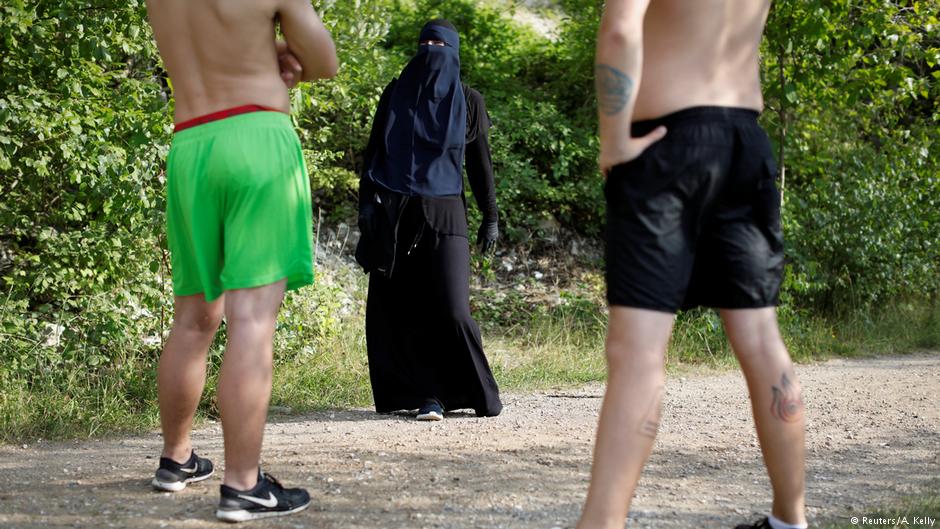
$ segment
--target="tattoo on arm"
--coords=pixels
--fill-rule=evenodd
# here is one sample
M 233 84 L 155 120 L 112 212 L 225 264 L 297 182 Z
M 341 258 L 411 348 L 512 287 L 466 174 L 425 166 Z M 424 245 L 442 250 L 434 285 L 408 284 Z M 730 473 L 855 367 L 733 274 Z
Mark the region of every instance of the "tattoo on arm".
M 600 111 L 607 116 L 613 116 L 619 114 L 626 106 L 632 94 L 634 82 L 628 75 L 617 69 L 605 64 L 596 64 L 595 69 L 595 79 L 598 103 Z
M 772 386 L 773 401 L 771 407 L 771 412 L 773 416 L 785 422 L 792 422 L 797 421 L 800 417 L 804 406 L 800 392 L 795 388 L 789 379 L 786 374 L 782 374 L 780 386 Z
M 655 439 L 659 428 L 660 423 L 663 391 L 663 386 L 656 390 L 654 399 L 640 427 L 639 432 L 643 436 Z

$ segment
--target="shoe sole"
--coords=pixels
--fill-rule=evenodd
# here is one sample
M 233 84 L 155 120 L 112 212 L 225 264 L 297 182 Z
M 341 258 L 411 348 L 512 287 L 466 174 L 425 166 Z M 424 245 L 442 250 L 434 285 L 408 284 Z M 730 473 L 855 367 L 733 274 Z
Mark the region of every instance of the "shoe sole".
M 419 421 L 439 421 L 443 420 L 443 415 L 435 412 L 432 412 L 424 414 L 418 414 L 415 418 Z
M 207 474 L 202 476 L 188 478 L 182 481 L 168 482 L 161 481 L 156 477 L 152 480 L 151 484 L 154 489 L 165 492 L 178 492 L 184 490 L 189 483 L 196 483 L 207 479 L 214 474 L 214 469 Z
M 224 522 L 235 523 L 255 520 L 267 518 L 285 516 L 303 511 L 309 507 L 310 502 L 290 510 L 284 511 L 272 511 L 252 512 L 244 510 L 222 510 L 220 509 L 216 511 L 216 518 Z

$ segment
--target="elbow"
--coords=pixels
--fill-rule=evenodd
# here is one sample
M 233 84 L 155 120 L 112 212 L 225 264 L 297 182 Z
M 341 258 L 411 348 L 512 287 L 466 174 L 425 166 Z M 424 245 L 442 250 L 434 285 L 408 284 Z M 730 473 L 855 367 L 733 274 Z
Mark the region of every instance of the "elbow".
M 323 66 L 323 69 L 321 73 L 321 78 L 326 79 L 331 79 L 335 77 L 338 73 L 339 67 L 339 62 L 336 54 L 335 49 Z
M 305 70 L 304 81 L 308 82 L 313 81 L 333 78 L 337 75 L 339 66 L 338 62 L 334 56 L 332 59 L 323 63 L 318 65 L 315 69 Z
M 639 41 L 642 37 L 642 31 L 641 27 L 637 28 L 630 25 L 622 24 L 608 24 L 601 27 L 598 36 L 598 47 L 602 47 L 621 48 L 633 45 Z
M 308 82 L 323 79 L 333 79 L 338 73 L 339 67 L 339 63 L 335 48 L 332 44 L 329 50 L 319 55 L 316 59 L 311 61 L 314 64 L 304 65 L 302 80 Z
M 598 46 L 622 47 L 633 46 L 642 43 L 644 23 L 648 2 L 639 1 L 630 4 L 626 10 L 618 12 L 605 12 L 602 18 L 598 33 Z

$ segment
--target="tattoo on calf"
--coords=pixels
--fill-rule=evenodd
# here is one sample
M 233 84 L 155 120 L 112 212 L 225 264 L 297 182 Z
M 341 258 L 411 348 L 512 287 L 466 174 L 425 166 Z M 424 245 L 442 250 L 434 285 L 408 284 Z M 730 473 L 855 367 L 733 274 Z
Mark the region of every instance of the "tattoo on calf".
M 605 116 L 613 116 L 621 112 L 626 106 L 632 93 L 633 85 L 633 80 L 620 70 L 605 64 L 596 64 L 595 69 L 595 79 L 599 109 Z
M 800 392 L 796 390 L 786 374 L 782 374 L 780 386 L 772 386 L 773 400 L 771 406 L 771 412 L 773 416 L 785 422 L 793 422 L 799 419 L 804 406 Z
M 656 438 L 660 423 L 663 391 L 663 386 L 656 390 L 654 399 L 640 427 L 639 432 L 643 436 L 651 438 Z

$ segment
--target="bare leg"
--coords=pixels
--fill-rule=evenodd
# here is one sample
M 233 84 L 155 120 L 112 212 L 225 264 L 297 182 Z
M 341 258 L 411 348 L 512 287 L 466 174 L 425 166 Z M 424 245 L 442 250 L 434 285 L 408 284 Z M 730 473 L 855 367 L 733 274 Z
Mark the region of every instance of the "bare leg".
M 740 310 L 722 310 L 721 314 L 732 346 L 741 365 L 749 389 L 757 433 L 774 494 L 772 514 L 782 521 L 793 524 L 805 524 L 804 491 L 805 459 L 805 422 L 800 385 L 794 372 L 791 360 L 779 332 L 775 308 Z
M 211 303 L 206 303 L 202 294 L 194 296 L 176 297 L 175 302 L 175 312 L 173 326 L 160 358 L 157 377 L 161 422 L 164 441 L 162 456 L 183 464 L 189 459 L 192 448 L 190 434 L 194 415 L 205 384 L 207 352 L 220 323 L 224 301 L 220 298 Z
M 225 310 L 228 339 L 218 386 L 218 398 L 223 429 L 225 452 L 225 467 L 224 484 L 239 490 L 248 490 L 256 485 L 263 436 L 272 384 L 273 337 L 278 310 L 283 299 L 286 282 L 282 282 L 257 288 L 227 291 Z
M 633 495 L 644 465 L 652 449 L 658 427 L 661 403 L 665 379 L 664 364 L 665 352 L 674 322 L 674 314 L 622 307 L 611 307 L 606 349 L 608 364 L 608 382 L 599 422 L 590 487 L 584 511 L 577 529 L 623 528 Z

